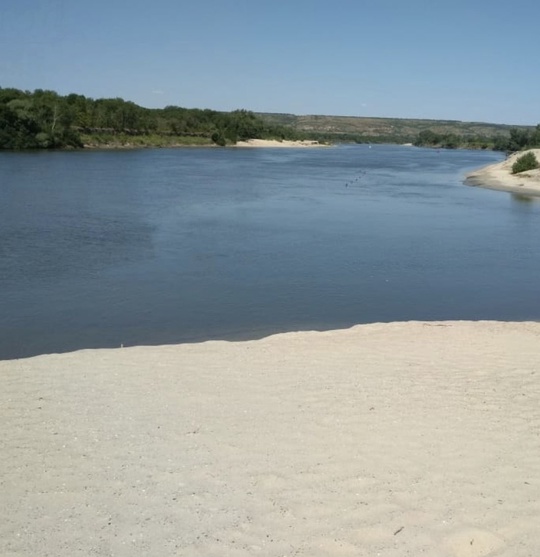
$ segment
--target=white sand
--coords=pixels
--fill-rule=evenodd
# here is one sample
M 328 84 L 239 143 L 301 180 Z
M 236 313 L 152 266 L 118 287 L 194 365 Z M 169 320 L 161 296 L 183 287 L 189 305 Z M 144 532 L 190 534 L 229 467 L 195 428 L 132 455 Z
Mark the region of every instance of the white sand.
M 513 163 L 527 151 L 512 154 L 505 161 L 487 166 L 479 169 L 467 175 L 465 183 L 472 186 L 476 186 L 533 196 L 540 196 L 540 169 L 524 172 L 514 175 L 511 172 Z M 530 149 L 536 155 L 536 159 L 540 161 L 540 149 Z
M 292 333 L 241 343 L 211 342 L 190 345 L 94 350 L 0 362 L 0 422 L 2 427 L 0 459 L 0 553 L 1 557 L 154 556 L 234 557 L 239 556 L 333 556 L 526 557 L 540 554 L 540 323 L 457 322 L 361 325 L 350 330 L 319 333 Z
M 284 140 L 280 141 L 276 140 L 251 139 L 246 141 L 238 141 L 234 147 L 254 147 L 291 148 L 322 147 L 327 146 L 316 141 L 308 140 L 297 140 L 299 141 Z

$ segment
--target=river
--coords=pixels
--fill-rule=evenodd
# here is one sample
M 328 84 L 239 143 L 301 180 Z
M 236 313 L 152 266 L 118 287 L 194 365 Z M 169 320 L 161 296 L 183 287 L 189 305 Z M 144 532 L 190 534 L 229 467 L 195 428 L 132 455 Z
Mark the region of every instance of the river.
M 498 152 L 422 149 L 404 146 L 352 145 L 316 149 L 270 149 L 200 148 L 108 151 L 0 153 L 0 359 L 89 348 L 189 342 L 211 339 L 247 339 L 283 331 L 343 328 L 354 324 L 383 321 L 469 319 L 540 320 L 539 280 L 540 202 L 507 194 L 462 185 L 465 172 L 502 159 Z

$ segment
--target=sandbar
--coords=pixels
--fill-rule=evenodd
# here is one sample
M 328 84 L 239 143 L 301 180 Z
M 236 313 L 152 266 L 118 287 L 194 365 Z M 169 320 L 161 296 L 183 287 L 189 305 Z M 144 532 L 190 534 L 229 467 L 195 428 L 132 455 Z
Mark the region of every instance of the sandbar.
M 540 196 L 540 169 L 522 172 L 515 175 L 511 173 L 512 166 L 517 159 L 527 151 L 512 154 L 504 161 L 483 167 L 468 174 L 465 180 L 466 185 L 483 187 L 485 188 L 505 191 L 530 196 Z M 540 161 L 540 149 L 530 149 L 536 155 L 536 159 Z
M 0 427 L 0 553 L 3 557 L 144 556 L 237 557 L 423 555 L 434 557 L 515 557 L 537 555 L 540 538 L 540 324 L 489 322 L 413 322 L 363 325 L 340 331 L 287 333 L 247 342 L 215 341 L 186 345 L 92 350 L 0 362 Z
M 313 140 L 299 140 L 295 141 L 291 140 L 273 140 L 253 139 L 245 141 L 239 141 L 233 146 L 236 147 L 273 148 L 306 148 L 325 147 L 326 145 Z

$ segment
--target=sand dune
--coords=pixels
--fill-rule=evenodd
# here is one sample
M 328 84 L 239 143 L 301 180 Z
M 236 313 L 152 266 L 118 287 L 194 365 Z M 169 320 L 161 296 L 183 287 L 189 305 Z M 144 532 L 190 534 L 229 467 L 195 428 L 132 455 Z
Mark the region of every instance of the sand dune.
M 467 175 L 465 183 L 472 186 L 478 186 L 493 189 L 507 191 L 532 196 L 540 196 L 540 169 L 524 172 L 514 175 L 511 172 L 513 163 L 525 152 L 511 154 L 505 161 L 487 166 L 479 169 Z M 536 155 L 536 159 L 540 161 L 540 149 L 530 149 Z
M 484 322 L 366 324 L 344 331 L 288 333 L 250 342 L 210 342 L 190 345 L 94 350 L 0 362 L 0 421 L 2 428 L 0 459 L 0 553 L 3 557 L 144 556 L 384 556 L 523 557 L 539 554 L 540 537 L 540 324 Z

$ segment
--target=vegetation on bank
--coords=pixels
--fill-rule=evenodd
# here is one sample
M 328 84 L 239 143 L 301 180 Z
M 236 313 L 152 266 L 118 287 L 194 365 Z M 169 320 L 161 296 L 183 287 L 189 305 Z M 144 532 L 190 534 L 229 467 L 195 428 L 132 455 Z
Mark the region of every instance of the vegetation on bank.
M 462 148 L 469 149 L 494 149 L 496 143 L 501 138 L 497 138 L 486 136 L 461 136 L 455 133 L 437 133 L 431 130 L 426 130 L 419 133 L 413 144 L 417 146 L 450 149 Z
M 76 94 L 62 96 L 53 91 L 36 90 L 32 92 L 9 88 L 0 89 L 0 149 L 80 148 L 85 145 L 96 146 L 151 146 L 233 144 L 240 140 L 256 139 L 304 139 L 305 135 L 289 127 L 271 124 L 253 113 L 245 110 L 226 112 L 168 106 L 163 109 L 148 109 L 122 99 L 95 99 Z
M 414 143 L 416 146 L 422 146 L 444 148 L 494 149 L 499 151 L 514 152 L 536 147 L 540 147 L 540 124 L 531 129 L 525 128 L 511 128 L 506 136 L 499 135 L 495 137 L 466 137 L 451 133 L 445 134 L 436 133 L 430 130 L 421 131 Z
M 332 116 L 299 116 L 288 114 L 255 113 L 245 110 L 229 112 L 168 106 L 162 109 L 148 109 L 122 99 L 94 99 L 77 94 L 62 96 L 53 91 L 37 90 L 32 92 L 9 88 L 0 88 L 0 149 L 37 149 L 97 147 L 161 147 L 183 145 L 229 145 L 241 140 L 258 139 L 299 140 L 306 139 L 329 143 L 412 143 L 418 146 L 445 148 L 492 149 L 512 152 L 540 146 L 540 126 L 514 128 L 506 125 L 434 120 Z
M 540 123 L 534 129 L 526 129 L 514 128 L 510 131 L 510 135 L 507 141 L 500 141 L 496 144 L 495 149 L 503 151 L 514 152 L 540 147 Z
M 526 171 L 536 169 L 540 166 L 536 157 L 533 152 L 528 152 L 521 156 L 520 156 L 512 166 L 512 174 L 517 174 Z
M 523 142 L 523 138 L 533 134 L 535 128 L 527 127 L 514 127 L 509 125 L 475 122 L 466 122 L 450 120 L 438 120 L 395 118 L 310 115 L 300 116 L 289 114 L 276 114 L 260 113 L 261 116 L 272 123 L 289 126 L 302 133 L 308 133 L 316 138 L 331 142 L 392 143 L 396 144 L 411 143 L 420 146 L 443 148 L 455 148 L 517 150 L 523 148 L 514 146 Z

